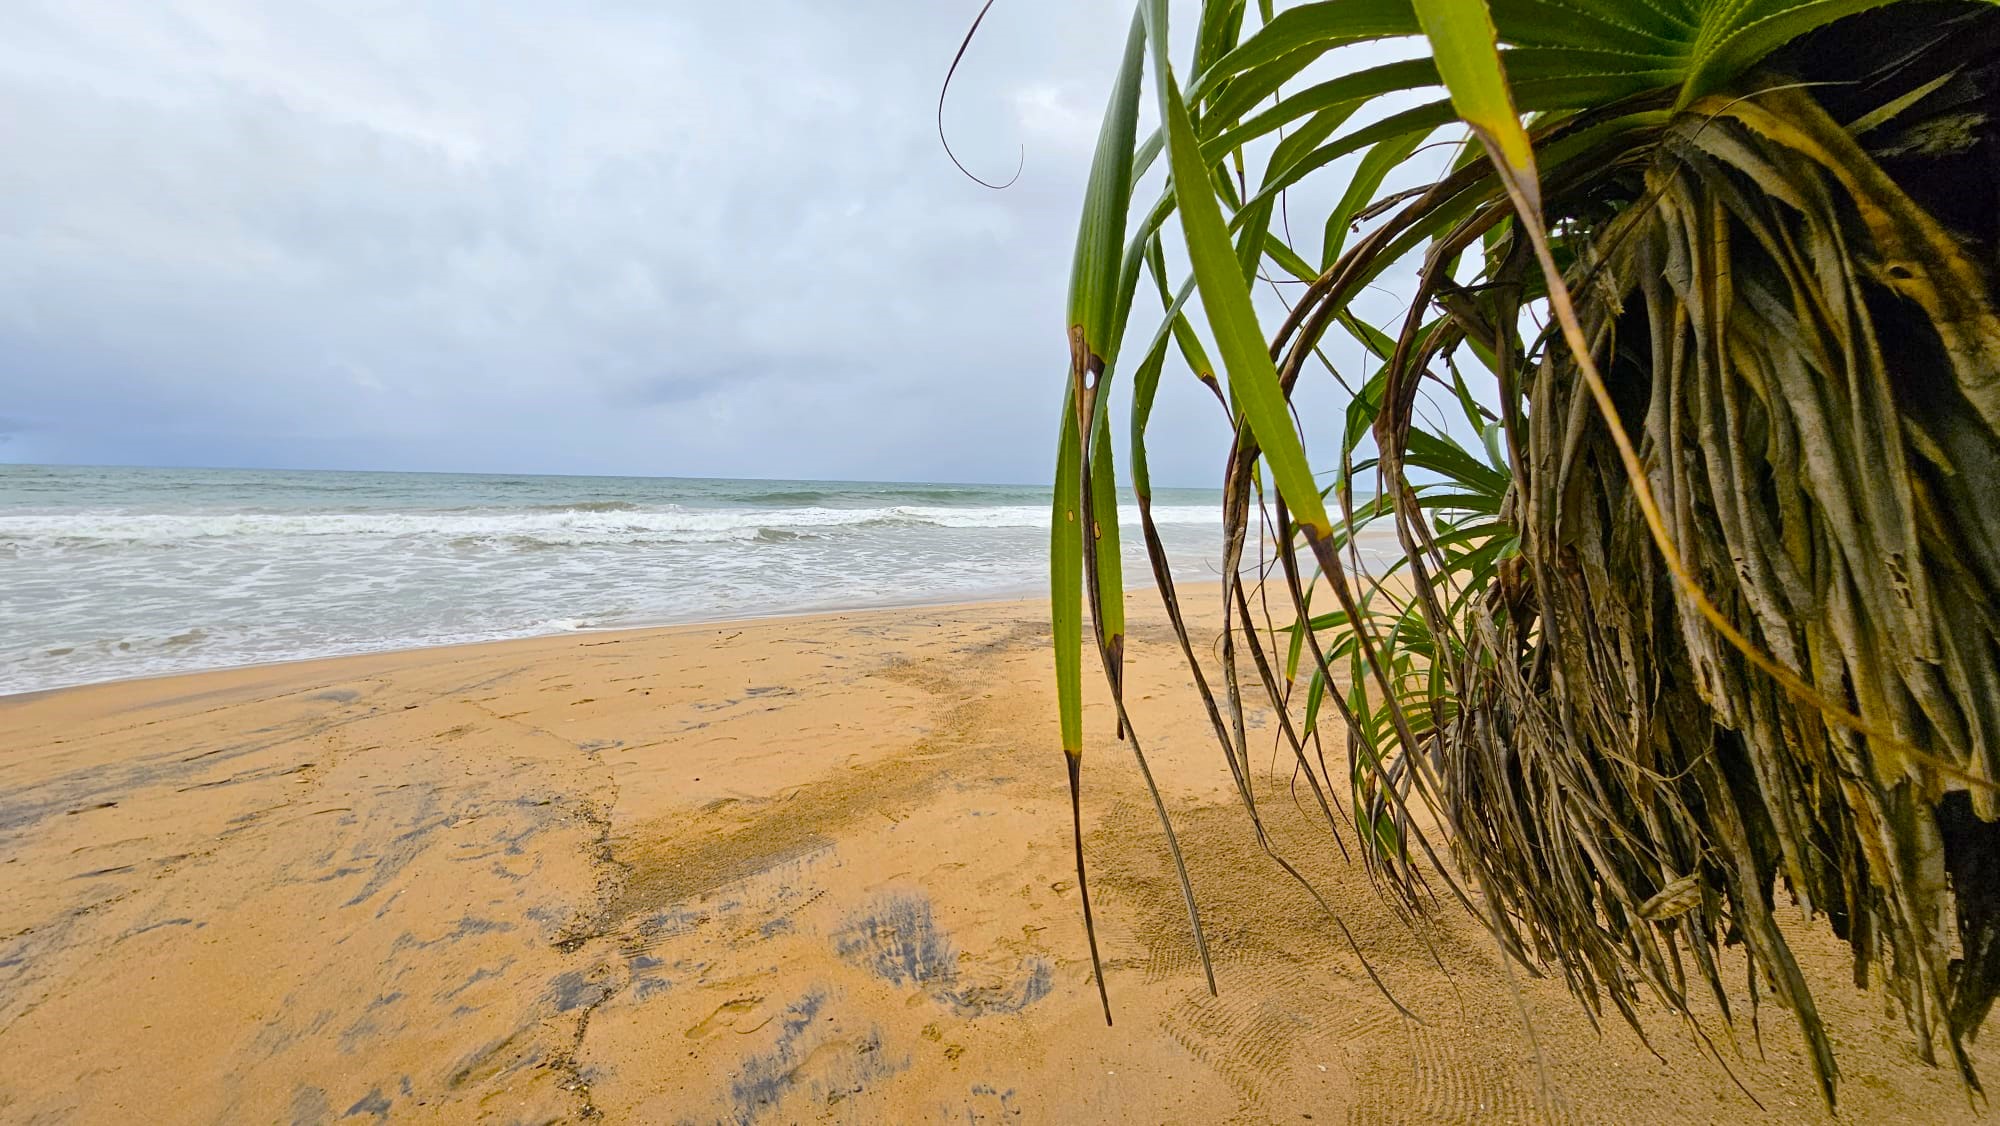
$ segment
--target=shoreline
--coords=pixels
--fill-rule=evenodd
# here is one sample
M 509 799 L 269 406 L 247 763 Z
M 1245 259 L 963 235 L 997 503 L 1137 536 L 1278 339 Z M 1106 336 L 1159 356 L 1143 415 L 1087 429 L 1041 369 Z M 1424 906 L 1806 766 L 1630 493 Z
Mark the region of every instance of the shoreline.
M 630 628 L 788 613 L 1014 598 L 1046 584 L 1047 486 L 662 478 L 312 472 L 237 473 L 61 467 L 0 468 L 0 532 L 18 597 L 0 610 L 0 691 L 7 695 L 150 676 L 571 632 L 575 626 Z M 1219 514 L 1219 495 L 1198 490 L 1164 490 L 1159 514 L 1181 569 L 1197 574 Z
M 961 608 L 1047 601 L 1046 583 L 1039 586 L 1002 588 L 972 597 L 894 599 L 800 607 L 747 616 L 732 614 L 714 617 L 684 618 L 416 644 L 389 642 L 381 646 L 341 652 L 243 662 L 196 668 L 153 672 L 18 691 L 0 691 L 0 708 L 50 695 L 111 685 L 125 685 L 182 677 L 197 677 L 251 670 L 284 668 L 315 663 L 541 641 L 555 638 L 648 632 L 693 627 L 752 623 L 848 614 Z M 1129 575 L 1125 589 L 1128 596 L 1157 590 L 1150 570 Z M 1178 590 L 1201 589 L 1221 584 L 1219 577 L 1204 575 L 1191 580 L 1176 579 Z
M 861 613 L 978 607 L 1038 601 L 1036 593 L 1027 589 L 1004 589 L 993 594 L 966 599 L 873 601 L 864 603 L 804 607 L 749 616 L 734 615 L 579 628 L 430 643 L 406 644 L 394 641 L 380 647 L 308 656 L 286 657 L 190 669 L 154 672 L 19 691 L 0 691 L 0 708 L 58 694 L 110 686 L 136 684 L 185 677 L 200 677 L 256 670 L 281 669 L 320 663 L 507 645 L 560 638 L 659 632 L 691 627 L 722 626 Z M 1145 587 L 1127 586 L 1127 592 L 1155 589 L 1149 578 Z M 1045 590 L 1039 600 L 1046 602 Z

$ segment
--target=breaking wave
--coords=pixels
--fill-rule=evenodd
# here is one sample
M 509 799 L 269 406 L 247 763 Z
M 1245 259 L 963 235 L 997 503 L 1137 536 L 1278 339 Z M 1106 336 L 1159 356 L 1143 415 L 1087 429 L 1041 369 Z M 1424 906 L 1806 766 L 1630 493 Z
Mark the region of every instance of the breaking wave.
M 0 516 L 0 550 L 85 549 L 95 546 L 174 546 L 208 541 L 365 540 L 441 540 L 460 546 L 563 546 L 740 541 L 779 543 L 887 528 L 1025 529 L 1046 527 L 1050 511 L 1044 506 L 901 506 L 866 508 L 695 509 L 672 506 L 644 510 L 624 503 L 581 504 L 556 510 L 136 513 L 94 511 Z M 1161 525 L 1220 525 L 1219 509 L 1202 506 L 1156 506 L 1153 517 Z M 1121 523 L 1137 525 L 1137 508 L 1121 505 Z

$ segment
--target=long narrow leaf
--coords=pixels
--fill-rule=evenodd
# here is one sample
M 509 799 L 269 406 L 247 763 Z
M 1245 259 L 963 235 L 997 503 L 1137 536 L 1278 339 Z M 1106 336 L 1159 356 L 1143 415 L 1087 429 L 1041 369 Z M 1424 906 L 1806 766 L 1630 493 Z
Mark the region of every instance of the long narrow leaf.
M 1293 425 L 1219 206 L 1211 194 L 1200 188 L 1207 179 L 1198 141 L 1170 68 L 1156 75 L 1175 184 L 1181 187 L 1179 211 L 1192 265 L 1207 316 L 1214 330 L 1235 407 L 1246 420 L 1269 461 L 1275 481 L 1303 526 L 1323 538 L 1331 529 L 1302 445 Z

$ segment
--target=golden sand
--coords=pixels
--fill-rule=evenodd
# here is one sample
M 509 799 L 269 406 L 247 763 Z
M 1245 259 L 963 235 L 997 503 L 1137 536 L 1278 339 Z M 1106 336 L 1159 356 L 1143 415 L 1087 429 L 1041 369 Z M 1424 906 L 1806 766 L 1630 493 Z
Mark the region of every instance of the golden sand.
M 1400 921 L 1287 792 L 1289 774 L 1274 752 L 1258 781 L 1280 845 L 1316 882 L 1416 1023 L 1397 1016 L 1313 900 L 1258 852 L 1158 611 L 1136 613 L 1128 681 L 1140 731 L 1177 818 L 1217 959 L 1218 998 L 1206 992 L 1154 816 L 1098 691 L 1089 714 L 1085 829 L 1116 1027 L 1105 1028 L 1090 974 L 1074 883 L 1064 768 L 1056 746 L 1044 606 L 1016 603 L 845 614 L 492 644 L 115 684 L 0 700 L 0 1120 L 102 1122 L 979 1121 L 1736 1122 L 1761 1114 L 1730 1073 L 1779 1121 L 1824 1119 L 1788 1015 L 1767 1003 L 1760 1046 L 1744 1024 L 1734 1049 L 1715 1032 L 1727 1073 L 1686 1029 L 1655 1013 L 1652 1054 L 1612 1016 L 1601 1037 L 1559 984 L 1506 973 L 1481 933 L 1452 908 L 1417 933 Z M 1956 1078 L 1921 1065 L 1882 996 L 1852 989 L 1838 945 L 1816 932 L 1800 941 L 1840 1056 L 1845 1121 L 1972 1121 Z

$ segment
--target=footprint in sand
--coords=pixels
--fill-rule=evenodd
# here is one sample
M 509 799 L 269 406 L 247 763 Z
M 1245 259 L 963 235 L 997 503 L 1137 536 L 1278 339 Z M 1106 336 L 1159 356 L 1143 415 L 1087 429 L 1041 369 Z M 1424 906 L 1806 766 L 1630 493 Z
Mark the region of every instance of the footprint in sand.
M 745 1033 L 754 1031 L 756 1027 L 740 1028 L 738 1018 L 759 1008 L 765 1000 L 760 996 L 746 996 L 725 1001 L 706 1017 L 687 1029 L 684 1034 L 688 1039 L 701 1039 L 723 1029 Z M 768 1023 L 768 1016 L 763 1023 Z

